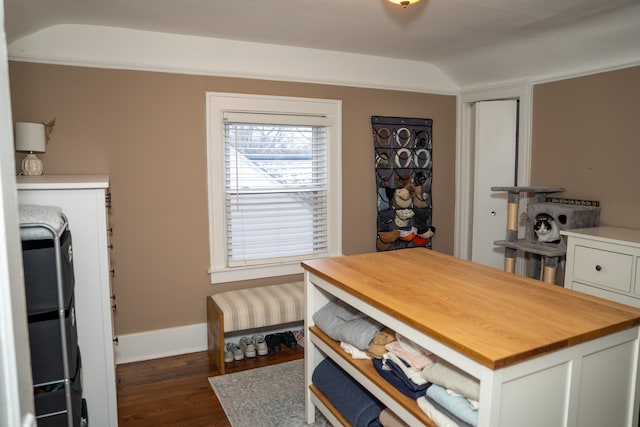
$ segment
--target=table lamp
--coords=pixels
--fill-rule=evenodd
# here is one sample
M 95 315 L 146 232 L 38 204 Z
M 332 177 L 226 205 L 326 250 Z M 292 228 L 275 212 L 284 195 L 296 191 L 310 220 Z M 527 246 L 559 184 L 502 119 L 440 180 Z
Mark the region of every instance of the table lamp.
M 15 137 L 16 151 L 28 152 L 22 163 L 21 175 L 42 175 L 43 171 L 43 162 L 36 156 L 35 152 L 45 152 L 46 139 L 45 138 L 45 125 L 41 123 L 35 123 L 17 122 L 15 126 Z

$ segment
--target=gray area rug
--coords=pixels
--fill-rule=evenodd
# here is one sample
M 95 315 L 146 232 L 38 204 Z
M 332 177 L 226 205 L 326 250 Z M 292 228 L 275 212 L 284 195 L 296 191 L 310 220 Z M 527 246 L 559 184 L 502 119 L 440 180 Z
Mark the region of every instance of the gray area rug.
M 304 411 L 304 359 L 228 374 L 210 377 L 209 381 L 233 427 L 297 427 L 308 426 L 305 420 Z M 309 426 L 324 427 L 331 426 L 328 421 L 316 408 L 316 423 Z

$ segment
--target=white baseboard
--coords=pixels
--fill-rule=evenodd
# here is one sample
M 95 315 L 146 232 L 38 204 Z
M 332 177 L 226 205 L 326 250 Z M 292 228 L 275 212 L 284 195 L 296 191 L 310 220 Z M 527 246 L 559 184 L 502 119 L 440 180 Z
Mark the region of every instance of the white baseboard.
M 118 335 L 118 343 L 115 347 L 115 358 L 116 364 L 121 364 L 147 360 L 207 350 L 207 324 L 205 323 L 184 326 L 124 335 Z
M 203 323 L 177 327 L 118 336 L 118 342 L 115 346 L 115 364 L 122 364 L 179 355 L 207 350 L 207 323 Z M 251 330 L 230 332 L 225 338 L 225 342 L 236 341 L 242 336 L 250 336 L 257 333 L 265 335 L 272 333 L 283 332 L 287 330 L 302 329 L 304 322 L 295 322 Z

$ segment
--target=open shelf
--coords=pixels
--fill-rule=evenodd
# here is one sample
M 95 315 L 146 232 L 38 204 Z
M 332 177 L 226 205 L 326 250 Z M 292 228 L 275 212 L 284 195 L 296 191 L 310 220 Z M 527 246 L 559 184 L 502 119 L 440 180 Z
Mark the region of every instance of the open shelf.
M 404 395 L 380 376 L 370 360 L 354 359 L 341 348 L 338 342 L 332 339 L 315 326 L 310 326 L 309 330 L 311 342 L 333 360 L 355 379 L 362 384 L 377 398 L 391 410 L 411 425 L 418 423 L 431 427 L 437 427 L 435 423 L 420 409 L 416 401 Z M 335 409 L 327 400 L 324 404 L 334 413 Z
M 350 427 L 351 425 L 333 405 L 329 400 L 318 388 L 311 384 L 309 388 L 311 392 L 311 397 L 316 407 L 318 407 L 328 420 L 333 423 L 337 422 L 341 424 L 345 427 Z
M 566 248 L 564 244 L 560 243 L 555 243 L 533 242 L 525 240 L 518 240 L 514 241 L 504 240 L 493 241 L 495 245 L 524 251 L 525 252 L 533 253 L 538 255 L 550 257 L 557 257 L 565 255 Z
M 516 275 L 422 248 L 412 248 L 399 251 L 388 251 L 305 261 L 306 336 L 305 357 L 305 377 L 307 386 L 312 384 L 314 369 L 328 357 L 408 425 L 433 427 L 434 423 L 413 398 L 406 396 L 380 376 L 370 360 L 355 359 L 314 325 L 314 315 L 332 301 L 340 301 L 393 330 L 480 381 L 477 426 L 482 427 L 505 426 L 532 427 L 555 425 L 605 425 L 636 426 L 640 399 L 637 392 L 640 381 L 639 357 L 640 341 L 640 310 Z M 311 405 L 334 419 L 329 407 L 319 401 L 308 387 L 305 394 L 308 421 L 312 420 Z M 607 388 L 607 399 L 592 391 Z M 429 274 L 414 274 L 422 269 Z

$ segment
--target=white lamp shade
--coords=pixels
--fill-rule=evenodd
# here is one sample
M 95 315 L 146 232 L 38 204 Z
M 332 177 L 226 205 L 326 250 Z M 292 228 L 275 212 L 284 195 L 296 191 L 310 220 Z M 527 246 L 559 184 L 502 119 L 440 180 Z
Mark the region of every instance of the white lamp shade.
M 36 123 L 16 122 L 15 137 L 16 151 L 35 152 L 45 152 L 46 139 L 45 138 L 45 128 L 44 124 Z

